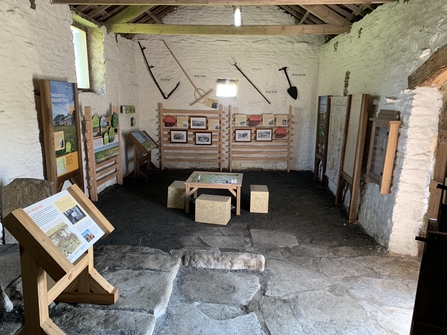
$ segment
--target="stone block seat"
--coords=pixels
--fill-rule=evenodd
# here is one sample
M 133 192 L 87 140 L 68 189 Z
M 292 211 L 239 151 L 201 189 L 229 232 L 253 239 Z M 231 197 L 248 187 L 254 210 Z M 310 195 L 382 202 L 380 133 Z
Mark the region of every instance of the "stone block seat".
M 168 188 L 167 204 L 167 208 L 173 208 L 184 209 L 185 204 L 185 200 L 186 188 L 184 182 L 184 181 L 175 180 Z
M 250 212 L 253 213 L 268 213 L 269 195 L 268 187 L 265 185 L 250 185 Z
M 212 195 L 206 194 L 201 194 L 196 200 L 195 217 L 195 221 L 197 222 L 214 224 L 225 225 L 228 223 L 231 218 L 231 197 L 227 196 Z

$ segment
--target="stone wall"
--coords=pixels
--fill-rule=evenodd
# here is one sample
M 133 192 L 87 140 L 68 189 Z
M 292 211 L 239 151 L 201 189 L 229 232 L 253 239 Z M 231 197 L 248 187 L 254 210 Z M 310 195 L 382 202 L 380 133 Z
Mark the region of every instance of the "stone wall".
M 236 113 L 251 114 L 273 113 L 278 114 L 287 114 L 291 104 L 294 115 L 293 151 L 291 168 L 295 170 L 312 170 L 314 152 L 319 51 L 324 39 L 320 36 L 296 36 L 292 37 L 270 36 L 160 36 L 137 36 L 146 48 L 145 52 L 150 64 L 154 66 L 152 70 L 164 92 L 169 93 L 180 80 L 180 85 L 168 100 L 164 100 L 149 74 L 140 51 L 137 51 L 137 65 L 139 76 L 142 115 L 140 126 L 154 138 L 158 138 L 158 118 L 157 105 L 160 101 L 166 109 L 202 109 L 207 108 L 202 104 L 188 105 L 195 100 L 193 87 L 163 43 L 163 38 L 196 87 L 206 90 L 216 89 L 216 79 L 239 79 L 239 88 L 238 97 L 234 99 L 219 99 L 219 103 L 223 105 L 227 114 L 230 104 Z M 178 9 L 170 14 L 162 21 L 166 24 L 208 24 L 229 25 L 233 24 L 232 7 L 197 7 L 185 6 Z M 295 24 L 294 19 L 276 7 L 265 7 L 249 6 L 243 8 L 243 23 L 248 25 L 253 24 Z M 285 162 L 238 162 L 233 168 L 248 168 L 285 169 Z M 287 92 L 289 85 L 283 71 L 277 71 L 284 66 L 288 66 L 288 73 L 293 86 L 298 87 L 299 97 L 296 101 L 290 97 Z M 271 103 L 267 102 L 233 65 L 235 61 L 247 76 Z M 191 167 L 187 164 L 174 164 L 168 166 Z M 215 91 L 209 97 L 216 98 Z
M 40 106 L 40 97 L 34 94 L 38 86 L 39 79 L 47 79 L 76 82 L 76 75 L 74 61 L 74 51 L 70 26 L 72 22 L 72 14 L 67 5 L 51 5 L 49 0 L 36 2 L 36 9 L 31 9 L 29 0 L 5 0 L 0 5 L 0 20 L 4 26 L 0 32 L 0 43 L 5 47 L 0 50 L 1 75 L 0 80 L 0 141 L 1 145 L 0 166 L 0 179 L 5 186 L 17 177 L 44 178 L 44 164 L 39 135 L 37 110 Z M 106 33 L 103 38 L 106 73 L 105 80 L 105 94 L 79 93 L 80 107 L 88 105 L 93 107 L 93 112 L 102 115 L 109 111 L 111 104 L 126 104 L 139 106 L 135 61 L 134 42 Z M 130 117 L 120 115 L 123 133 L 130 131 Z M 125 173 L 134 168 L 125 164 Z M 129 162 L 133 161 L 131 156 Z
M 423 229 L 428 200 L 428 187 L 431 175 L 438 131 L 438 118 L 442 102 L 440 93 L 434 88 L 407 90 L 407 78 L 447 41 L 447 4 L 443 1 L 410 0 L 409 2 L 394 2 L 380 7 L 361 21 L 353 25 L 350 33 L 338 36 L 323 46 L 321 54 L 318 95 L 343 95 L 345 73 L 349 71 L 350 77 L 348 90 L 350 94 L 370 93 L 375 101 L 373 108 L 376 113 L 381 109 L 400 110 L 403 123 L 400 132 L 390 195 L 380 195 L 378 187 L 373 184 L 366 184 L 362 192 L 358 221 L 366 230 L 393 253 L 414 255 L 418 253 L 417 242 L 413 239 Z M 334 192 L 336 181 L 332 181 L 331 187 Z

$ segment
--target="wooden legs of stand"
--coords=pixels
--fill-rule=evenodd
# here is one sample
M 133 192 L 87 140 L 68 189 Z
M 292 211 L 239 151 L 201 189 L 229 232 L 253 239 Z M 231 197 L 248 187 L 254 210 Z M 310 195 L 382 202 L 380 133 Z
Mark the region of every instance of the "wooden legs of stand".
M 44 270 L 25 249 L 21 247 L 20 249 L 24 304 L 25 314 L 25 325 L 17 335 L 66 335 L 57 325 L 55 325 L 49 317 L 49 313 L 48 306 L 55 300 L 62 302 L 75 303 L 108 304 L 114 304 L 118 298 L 118 289 L 109 284 L 93 267 L 93 250 L 91 247 L 87 253 L 78 260 L 71 271 L 56 282 L 48 290 L 48 283 L 47 274 Z
M 27 335 L 50 334 L 43 331 L 42 325 L 49 319 L 47 287 L 47 280 L 46 273 L 41 266 L 39 266 L 28 252 L 21 247 L 20 249 L 21 265 L 23 291 L 25 314 L 25 327 L 20 331 L 19 335 Z M 65 334 L 62 332 L 57 332 L 53 334 Z

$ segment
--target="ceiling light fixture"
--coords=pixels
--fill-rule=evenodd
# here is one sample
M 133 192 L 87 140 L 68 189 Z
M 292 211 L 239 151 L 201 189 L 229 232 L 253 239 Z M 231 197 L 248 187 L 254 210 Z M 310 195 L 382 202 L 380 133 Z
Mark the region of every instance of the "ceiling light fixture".
M 236 6 L 235 8 L 234 6 L 234 26 L 238 27 L 242 25 L 242 19 L 241 8 L 240 6 Z

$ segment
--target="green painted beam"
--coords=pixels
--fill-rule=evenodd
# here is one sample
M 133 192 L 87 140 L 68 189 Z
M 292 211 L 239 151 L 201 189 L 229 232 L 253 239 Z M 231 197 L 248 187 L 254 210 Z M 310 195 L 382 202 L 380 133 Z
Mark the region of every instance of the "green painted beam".
M 99 26 L 100 25 L 96 24 L 89 20 L 77 14 L 73 14 L 73 21 L 74 21 L 84 26 L 91 28 L 98 28 Z
M 160 24 L 111 24 L 106 26 L 110 32 L 125 34 L 154 34 L 177 35 L 334 35 L 349 32 L 351 27 L 349 26 L 343 26 L 326 24 L 316 25 L 292 25 L 288 26 L 280 25 L 256 25 L 236 27 L 231 25 L 182 25 Z

